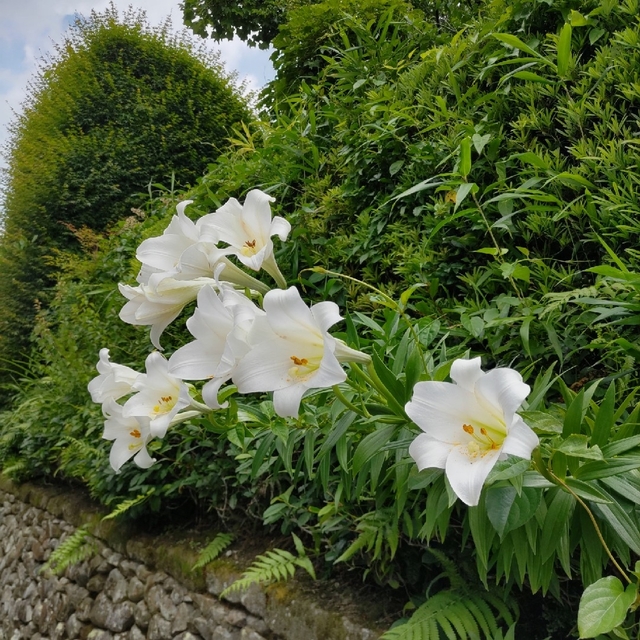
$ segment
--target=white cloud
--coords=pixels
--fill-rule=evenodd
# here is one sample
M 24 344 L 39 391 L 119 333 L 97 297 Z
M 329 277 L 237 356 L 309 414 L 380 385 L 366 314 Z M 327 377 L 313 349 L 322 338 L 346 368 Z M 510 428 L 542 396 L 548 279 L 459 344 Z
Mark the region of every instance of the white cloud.
M 88 16 L 92 10 L 102 11 L 110 5 L 109 0 L 0 0 L 0 149 L 7 139 L 7 127 L 13 116 L 13 112 L 19 112 L 26 95 L 27 82 L 36 72 L 38 59 L 53 50 L 53 43 L 61 42 L 70 17 L 77 13 Z M 247 47 L 242 41 L 236 40 L 219 43 L 206 41 L 206 48 L 221 51 L 221 60 L 229 71 L 237 71 L 239 82 L 244 80 L 249 90 L 259 89 L 273 77 L 273 69 L 268 58 L 269 52 Z M 179 0 L 115 0 L 114 4 L 122 15 L 132 4 L 135 9 L 144 9 L 151 25 L 161 25 L 169 16 L 176 31 L 183 28 Z M 195 42 L 202 41 L 199 37 L 193 36 Z M 4 164 L 0 153 L 0 167 Z

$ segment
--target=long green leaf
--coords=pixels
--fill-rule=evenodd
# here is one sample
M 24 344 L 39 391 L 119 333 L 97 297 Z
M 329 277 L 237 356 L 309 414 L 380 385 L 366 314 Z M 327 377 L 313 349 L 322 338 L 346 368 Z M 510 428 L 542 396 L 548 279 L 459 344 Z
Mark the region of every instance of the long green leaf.
M 572 29 L 571 24 L 566 23 L 561 30 L 558 41 L 557 54 L 557 72 L 560 77 L 566 77 L 571 60 L 571 45 Z

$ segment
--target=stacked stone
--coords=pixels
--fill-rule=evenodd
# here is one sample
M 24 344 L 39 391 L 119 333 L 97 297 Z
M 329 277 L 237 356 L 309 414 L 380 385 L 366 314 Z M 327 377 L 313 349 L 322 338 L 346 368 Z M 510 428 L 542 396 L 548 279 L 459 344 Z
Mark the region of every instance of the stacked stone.
M 45 511 L 22 503 L 10 494 L 0 491 L 0 640 L 143 640 L 277 640 L 263 620 L 265 601 L 263 593 L 250 592 L 236 598 L 238 606 L 224 604 L 215 598 L 190 591 L 162 571 L 153 571 L 142 564 L 128 559 L 96 541 L 99 552 L 89 559 L 68 568 L 62 577 L 43 574 L 40 569 L 60 542 L 73 533 L 73 527 Z

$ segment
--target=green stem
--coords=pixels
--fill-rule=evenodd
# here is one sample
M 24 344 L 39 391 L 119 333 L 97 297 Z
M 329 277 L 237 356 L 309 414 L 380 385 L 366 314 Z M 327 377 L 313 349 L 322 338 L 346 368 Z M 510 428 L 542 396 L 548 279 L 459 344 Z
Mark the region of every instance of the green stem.
M 574 497 L 579 504 L 585 509 L 593 525 L 598 538 L 610 560 L 614 566 L 629 585 L 633 583 L 625 571 L 614 557 L 603 536 L 596 519 L 589 507 L 562 479 L 557 476 L 547 467 L 544 468 L 544 472 L 540 466 L 542 462 L 539 452 L 535 460 L 536 466 L 541 473 L 549 480 L 560 486 Z
M 474 193 L 472 193 L 472 197 L 481 216 L 497 252 L 495 257 L 500 264 L 504 264 L 504 260 L 502 256 L 501 249 L 494 235 L 491 227 L 486 217 L 483 209 L 479 201 Z M 508 276 L 509 281 L 515 291 L 518 298 L 522 301 L 522 295 L 515 281 L 512 276 Z
M 338 385 L 334 385 L 332 388 L 336 396 L 343 405 L 355 413 L 369 419 L 370 415 L 365 408 L 361 410 L 345 397 Z
M 394 396 L 379 378 L 372 363 L 367 366 L 369 374 L 376 389 L 387 399 L 387 403 L 390 408 L 393 409 L 396 414 L 410 422 L 410 421 L 403 408 Z

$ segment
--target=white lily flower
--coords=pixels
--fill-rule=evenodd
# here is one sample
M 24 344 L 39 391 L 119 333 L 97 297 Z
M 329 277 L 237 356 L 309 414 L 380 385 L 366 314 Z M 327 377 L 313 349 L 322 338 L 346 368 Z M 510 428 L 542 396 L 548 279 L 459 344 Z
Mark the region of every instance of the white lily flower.
M 123 408 L 123 417 L 147 418 L 150 420 L 149 427 L 152 436 L 162 438 L 179 411 L 195 404 L 192 399 L 185 383 L 169 373 L 167 360 L 158 352 L 153 352 L 147 358 L 145 364 L 147 373 L 141 375 L 133 386 L 137 393 L 127 400 Z
M 220 238 L 214 224 L 209 224 L 215 214 L 208 214 L 193 222 L 184 213 L 185 207 L 193 201 L 187 200 L 178 204 L 176 208 L 178 213 L 172 219 L 162 236 L 150 238 L 142 242 L 137 251 L 136 258 L 143 264 L 137 279 L 141 285 L 147 285 L 156 288 L 166 279 L 185 281 L 191 281 L 203 278 L 211 278 L 221 263 L 225 267 L 220 278 L 242 288 L 248 288 L 265 293 L 269 288 L 244 272 L 231 262 L 226 256 L 233 254 L 233 250 L 228 248 L 222 249 L 216 246 Z
M 151 325 L 150 339 L 152 343 L 158 350 L 162 350 L 159 340 L 164 330 L 181 312 L 186 305 L 196 299 L 198 292 L 205 286 L 211 284 L 215 285 L 216 281 L 212 278 L 201 278 L 194 280 L 176 280 L 168 277 L 163 279 L 155 286 L 142 284 L 135 287 L 119 284 L 120 293 L 129 300 L 121 310 L 119 315 L 120 319 L 129 324 L 136 325 Z
M 111 399 L 116 400 L 133 392 L 133 385 L 140 374 L 129 367 L 111 362 L 109 358 L 109 351 L 106 347 L 99 351 L 99 361 L 96 366 L 100 375 L 92 379 L 88 385 L 88 390 L 94 403 L 104 403 Z
M 196 311 L 192 317 L 187 320 L 187 327 L 196 340 L 178 349 L 169 360 L 169 372 L 183 379 L 192 380 L 210 379 L 202 388 L 202 396 L 208 406 L 215 409 L 222 408 L 217 399 L 220 387 L 231 377 L 240 358 L 249 351 L 247 335 L 256 317 L 265 314 L 254 303 L 241 293 L 223 286 L 219 295 L 210 287 L 205 287 L 199 292 Z
M 291 224 L 279 215 L 272 218 L 270 203 L 276 199 L 261 191 L 254 188 L 247 195 L 243 206 L 235 198 L 231 198 L 203 223 L 203 229 L 211 226 L 213 235 L 217 235 L 221 241 L 228 243 L 229 249 L 246 266 L 256 271 L 263 269 L 272 276 L 280 287 L 286 287 L 286 282 L 275 261 L 272 238 L 275 234 L 284 242 L 291 230 Z
M 202 217 L 195 223 L 185 215 L 185 207 L 193 201 L 187 200 L 176 205 L 177 215 L 173 216 L 171 222 L 164 231 L 162 236 L 149 238 L 143 241 L 138 248 L 136 255 L 137 259 L 143 264 L 143 268 L 150 268 L 166 277 L 191 280 L 200 277 L 210 277 L 210 270 L 206 252 L 208 246 L 215 246 L 218 240 L 209 230 L 203 239 L 202 232 L 202 226 L 206 222 L 207 216 Z M 190 258 L 185 260 L 186 255 Z
M 273 391 L 274 409 L 278 415 L 297 417 L 302 396 L 309 389 L 330 387 L 346 380 L 346 374 L 340 365 L 338 355 L 344 361 L 351 360 L 368 361 L 368 356 L 349 348 L 332 337 L 327 330 L 342 319 L 334 302 L 321 302 L 309 308 L 303 301 L 295 286 L 285 290 L 272 290 L 265 295 L 263 305 L 266 315 L 255 319 L 248 339 L 252 349 L 239 362 L 232 378 L 241 393 Z
M 124 463 L 133 457 L 136 464 L 142 468 L 149 468 L 155 461 L 148 453 L 146 446 L 152 438 L 149 423 L 149 418 L 143 417 L 124 417 L 123 412 L 123 407 L 112 399 L 108 399 L 103 408 L 106 418 L 104 426 L 103 438 L 114 441 L 110 454 L 110 464 L 117 473 Z
M 427 468 L 443 468 L 456 495 L 468 506 L 477 506 L 485 480 L 496 462 L 509 454 L 528 459 L 538 444 L 538 437 L 516 412 L 531 390 L 518 372 L 509 368 L 497 368 L 485 373 L 481 370 L 480 357 L 469 360 L 458 359 L 452 365 L 450 374 L 454 383 L 430 381 L 416 383 L 411 401 L 406 404 L 406 413 L 425 433 L 418 435 L 408 450 L 420 470 Z

